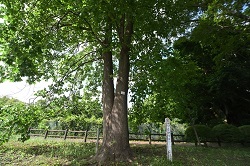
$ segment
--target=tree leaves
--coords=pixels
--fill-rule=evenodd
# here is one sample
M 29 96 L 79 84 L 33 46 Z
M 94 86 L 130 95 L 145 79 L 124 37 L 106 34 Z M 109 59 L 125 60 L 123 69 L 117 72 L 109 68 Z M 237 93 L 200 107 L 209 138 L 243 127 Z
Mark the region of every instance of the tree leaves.
M 10 99 L 6 97 L 4 97 L 0 99 L 0 126 L 1 130 L 0 135 L 0 144 L 1 144 L 9 140 L 12 135 L 15 135 L 20 134 L 20 140 L 23 141 L 27 140 L 29 138 L 28 134 L 28 130 L 31 126 L 36 124 L 44 118 L 42 110 L 38 109 L 38 108 L 31 105 L 26 105 L 23 103 L 19 101 L 14 99 Z
M 199 15 L 194 16 L 197 21 L 189 32 L 181 36 L 174 44 L 174 49 L 164 53 L 166 58 L 160 58 L 165 56 L 161 54 L 159 60 L 153 59 L 151 62 L 148 58 L 145 63 L 142 56 L 136 67 L 139 77 L 135 77 L 137 80 L 131 89 L 136 95 L 131 99 L 134 103 L 134 109 L 143 112 L 148 109 L 143 106 L 149 104 L 150 99 L 154 99 L 151 105 L 150 111 L 156 114 L 162 109 L 161 116 L 178 117 L 187 122 L 192 122 L 192 117 L 196 119 L 196 123 L 211 123 L 208 121 L 218 118 L 218 122 L 224 118 L 228 119 L 229 123 L 239 124 L 243 114 L 248 117 L 249 112 L 244 107 L 248 107 L 249 87 L 246 83 L 249 82 L 249 38 L 249 21 L 247 12 L 249 8 L 247 1 L 224 1 L 223 3 L 218 1 L 213 1 L 202 4 L 195 4 L 202 7 Z M 239 103 L 246 105 L 240 107 L 241 111 L 236 107 L 239 107 Z M 151 117 L 150 113 L 142 113 Z M 134 118 L 141 118 L 139 114 Z M 230 119 L 233 115 L 237 118 Z M 139 65 L 142 69 L 138 70 Z M 152 122 L 156 119 L 151 118 Z

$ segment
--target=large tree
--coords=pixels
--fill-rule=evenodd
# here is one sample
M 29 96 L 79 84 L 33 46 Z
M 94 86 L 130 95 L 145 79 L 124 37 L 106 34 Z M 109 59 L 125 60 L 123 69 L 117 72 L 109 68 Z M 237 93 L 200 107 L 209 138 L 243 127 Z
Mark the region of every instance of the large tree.
M 100 162 L 111 160 L 128 160 L 132 157 L 129 142 L 127 112 L 127 100 L 130 64 L 132 58 L 135 62 L 145 56 L 149 57 L 160 56 L 159 51 L 164 50 L 162 43 L 165 38 L 170 38 L 170 32 L 176 33 L 176 27 L 188 23 L 187 18 L 191 18 L 197 14 L 189 12 L 186 8 L 194 7 L 198 10 L 197 6 L 190 2 L 182 1 L 171 1 L 159 0 L 155 1 L 147 0 L 140 1 L 134 0 L 108 1 L 109 0 L 74 0 L 76 1 L 64 0 L 51 1 L 43 0 L 11 0 L 2 0 L 1 11 L 4 16 L 5 21 L 1 26 L 1 47 L 2 51 L 0 71 L 2 75 L 1 79 L 10 79 L 16 81 L 27 75 L 29 83 L 44 79 L 54 78 L 55 84 L 53 89 L 57 91 L 57 86 L 61 86 L 66 78 L 72 74 L 79 75 L 86 74 L 84 65 L 91 62 L 95 62 L 96 66 L 103 66 L 102 100 L 103 104 L 103 141 L 102 146 L 96 157 Z M 114 77 L 118 78 L 114 87 Z

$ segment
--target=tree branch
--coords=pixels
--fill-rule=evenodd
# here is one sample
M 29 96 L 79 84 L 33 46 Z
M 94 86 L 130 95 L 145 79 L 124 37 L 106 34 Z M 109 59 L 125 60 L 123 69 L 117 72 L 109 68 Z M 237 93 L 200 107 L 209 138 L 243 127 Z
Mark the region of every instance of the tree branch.
M 78 63 L 81 61 L 76 61 L 76 62 L 70 65 L 69 69 L 62 77 L 60 81 L 64 81 L 70 74 L 77 70 L 84 65 L 88 63 L 89 63 L 102 59 L 101 57 L 96 57 L 98 58 L 94 58 L 87 61 L 85 61 L 81 63 Z M 87 56 L 88 55 L 93 54 L 91 53 L 96 52 L 94 51 L 92 52 L 90 52 L 84 55 L 81 59 Z M 73 66 L 76 66 L 76 68 L 72 69 Z M 70 70 L 71 69 L 73 70 Z
M 88 31 L 90 30 L 92 30 L 86 27 L 81 26 L 77 26 L 73 24 L 69 23 L 61 23 L 58 27 L 59 29 L 63 27 L 74 27 L 79 28 L 79 29 Z
M 97 41 L 102 45 L 103 45 L 103 41 L 99 39 L 97 35 L 94 31 L 91 25 L 87 20 L 85 17 L 84 20 L 87 24 L 89 28 L 89 30 L 94 36 Z
M 56 80 L 56 84 L 52 85 L 50 85 L 54 88 L 55 88 L 57 83 L 61 83 L 64 82 L 65 79 L 68 78 L 69 75 L 74 72 L 78 70 L 79 68 L 88 63 L 94 62 L 103 59 L 100 57 L 96 57 L 98 58 L 94 58 L 87 61 L 85 61 L 81 63 L 79 63 L 79 61 L 74 62 L 76 63 L 71 64 L 69 68 L 64 74 L 57 82 Z M 47 96 L 49 96 L 53 94 L 53 92 L 54 94 L 53 89 L 49 89 L 51 90 L 47 91 Z M 95 51 L 91 52 L 90 52 L 86 54 L 84 54 L 83 58 L 92 53 L 95 52 Z M 48 107 L 50 106 L 50 103 L 49 103 L 45 106 Z M 74 69 L 71 68 L 74 66 L 77 65 Z

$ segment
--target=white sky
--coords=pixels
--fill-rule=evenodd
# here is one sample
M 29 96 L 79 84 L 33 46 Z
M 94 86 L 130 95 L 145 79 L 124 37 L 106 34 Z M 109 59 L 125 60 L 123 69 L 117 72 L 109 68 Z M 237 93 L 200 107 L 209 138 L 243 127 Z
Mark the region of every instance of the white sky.
M 27 103 L 32 102 L 33 102 L 34 98 L 35 98 L 34 93 L 39 90 L 41 90 L 47 87 L 49 84 L 48 82 L 42 81 L 34 85 L 30 85 L 24 81 L 20 82 L 11 82 L 7 81 L 3 83 L 0 83 L 0 97 L 6 96 L 11 98 L 15 98 L 22 101 Z

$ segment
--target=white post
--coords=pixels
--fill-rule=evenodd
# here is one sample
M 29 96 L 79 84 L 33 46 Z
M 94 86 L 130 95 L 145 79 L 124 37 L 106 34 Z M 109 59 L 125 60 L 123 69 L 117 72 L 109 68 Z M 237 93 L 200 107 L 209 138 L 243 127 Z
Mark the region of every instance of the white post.
M 167 159 L 171 161 L 172 161 L 172 148 L 171 133 L 170 120 L 169 118 L 165 118 L 166 128 L 166 141 L 167 155 Z

